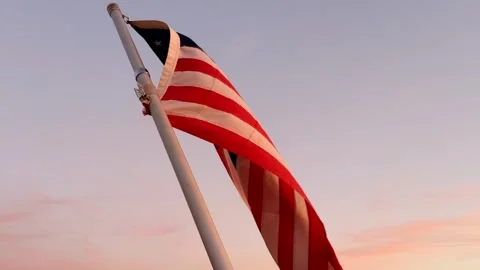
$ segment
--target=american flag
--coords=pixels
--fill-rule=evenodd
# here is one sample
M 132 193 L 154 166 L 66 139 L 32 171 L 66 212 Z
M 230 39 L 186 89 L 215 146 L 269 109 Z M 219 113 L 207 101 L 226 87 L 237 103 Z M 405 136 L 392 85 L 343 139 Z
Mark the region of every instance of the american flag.
M 176 32 L 165 23 L 158 21 L 130 21 L 129 24 L 142 36 L 164 65 L 157 92 L 164 108 L 173 127 L 210 142 L 214 145 L 218 154 L 241 197 L 249 208 L 271 255 L 281 270 L 341 270 L 342 268 L 326 235 L 325 227 L 302 189 L 295 179 L 269 137 L 238 92 L 213 60 L 189 37 Z M 145 104 L 144 114 L 149 114 L 149 107 Z

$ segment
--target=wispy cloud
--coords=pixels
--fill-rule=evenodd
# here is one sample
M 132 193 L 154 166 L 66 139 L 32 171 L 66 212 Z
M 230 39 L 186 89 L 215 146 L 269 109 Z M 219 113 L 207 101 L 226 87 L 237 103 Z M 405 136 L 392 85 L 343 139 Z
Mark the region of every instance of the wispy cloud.
M 480 185 L 478 186 L 470 186 L 460 187 L 439 192 L 436 193 L 433 197 L 437 200 L 445 201 L 454 200 L 461 200 L 476 199 L 480 199 Z
M 410 194 L 402 194 L 402 196 L 393 196 L 390 194 L 385 194 L 371 202 L 371 210 L 381 212 L 391 211 L 392 209 L 414 207 L 418 207 L 421 201 L 421 206 L 431 208 L 432 206 L 439 207 L 449 205 L 453 200 L 457 203 L 469 203 L 474 201 L 480 203 L 480 185 L 475 185 L 471 186 L 462 186 L 441 190 L 417 192 L 412 191 Z
M 100 249 L 91 241 L 87 235 L 71 233 L 0 233 L 0 246 L 5 248 L 0 250 L 0 269 L 16 269 L 20 270 L 35 269 L 47 269 L 56 270 L 67 269 L 71 270 L 78 269 L 107 269 L 108 261 Z M 48 240 L 43 244 L 51 243 L 51 248 L 37 247 L 31 244 L 31 240 Z M 55 243 L 56 240 L 61 240 L 62 244 L 59 248 Z M 50 240 L 54 240 L 53 242 L 47 242 Z
M 37 248 L 17 247 L 10 252 L 10 256 L 4 257 L 6 256 L 0 257 L 0 269 L 17 270 L 38 269 L 61 270 L 66 269 L 70 270 L 91 269 L 105 269 L 106 264 L 102 261 L 86 256 L 78 257 L 78 253 L 71 258 L 63 258 L 49 252 Z
M 177 226 L 172 226 L 159 225 L 155 226 L 137 227 L 136 227 L 132 230 L 134 235 L 138 236 L 139 237 L 160 237 L 176 233 L 181 230 L 181 227 Z
M 40 212 L 47 210 L 48 207 L 64 205 L 71 205 L 74 201 L 70 199 L 66 199 L 54 198 L 41 194 L 37 194 L 19 204 L 11 203 L 10 211 L 0 212 L 0 224 L 9 223 L 19 222 L 27 220 L 31 218 Z
M 385 227 L 367 230 L 351 235 L 350 238 L 352 247 L 338 252 L 345 256 L 355 257 L 360 256 L 380 256 L 394 253 L 398 253 L 422 251 L 429 251 L 441 248 L 449 248 L 451 247 L 468 249 L 480 246 L 480 214 L 439 220 L 421 220 L 399 225 Z
M 51 236 L 47 234 L 27 233 L 0 233 L 0 243 L 8 242 L 17 243 L 20 241 L 36 239 L 40 239 L 45 238 Z
M 32 203 L 37 205 L 40 206 L 59 205 L 70 205 L 74 203 L 74 200 L 65 198 L 53 198 L 42 194 L 38 194 L 34 196 L 32 200 Z
M 9 223 L 21 221 L 27 219 L 33 215 L 33 212 L 29 211 L 11 211 L 13 212 L 0 213 L 0 224 L 5 223 Z

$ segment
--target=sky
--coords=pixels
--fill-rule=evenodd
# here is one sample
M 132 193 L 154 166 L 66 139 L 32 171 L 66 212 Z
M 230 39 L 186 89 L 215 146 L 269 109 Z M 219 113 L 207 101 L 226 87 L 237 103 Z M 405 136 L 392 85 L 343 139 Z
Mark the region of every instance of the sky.
M 130 19 L 156 19 L 166 21 L 176 30 L 188 35 L 207 51 L 229 77 L 268 132 L 324 222 L 330 239 L 345 270 L 377 269 L 404 270 L 480 269 L 480 106 L 480 64 L 478 31 L 480 2 L 475 0 L 441 0 L 249 1 L 171 1 L 123 0 L 117 2 Z M 69 0 L 23 1 L 5 0 L 0 3 L 0 45 L 0 270 L 53 270 L 212 269 L 152 119 L 141 114 L 142 108 L 133 91 L 135 84 L 132 70 L 106 8 L 109 1 L 97 0 L 73 1 Z M 242 202 L 211 145 L 181 132 L 177 133 L 235 269 L 278 269 L 269 254 L 247 208 Z M 135 42 L 154 80 L 158 81 L 162 66 L 142 39 L 132 31 Z

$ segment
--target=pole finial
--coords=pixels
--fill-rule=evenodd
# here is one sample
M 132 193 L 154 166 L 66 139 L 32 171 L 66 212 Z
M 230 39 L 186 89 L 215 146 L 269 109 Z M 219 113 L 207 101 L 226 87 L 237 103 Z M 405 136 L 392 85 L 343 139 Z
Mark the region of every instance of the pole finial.
M 107 6 L 107 11 L 110 16 L 111 16 L 111 13 L 115 10 L 119 10 L 121 12 L 119 5 L 116 3 L 113 2 L 111 3 Z

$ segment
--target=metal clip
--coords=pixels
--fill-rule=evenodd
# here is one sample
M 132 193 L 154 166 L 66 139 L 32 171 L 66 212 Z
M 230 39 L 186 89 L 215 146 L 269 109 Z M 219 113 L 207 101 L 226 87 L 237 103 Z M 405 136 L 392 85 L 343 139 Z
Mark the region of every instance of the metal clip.
M 122 13 L 122 17 L 125 23 L 128 24 L 130 23 L 130 21 L 129 17 L 123 14 Z
M 137 97 L 142 104 L 149 104 L 150 102 L 150 98 L 144 91 L 142 85 L 138 84 L 137 83 L 138 88 L 134 88 L 134 91 Z

